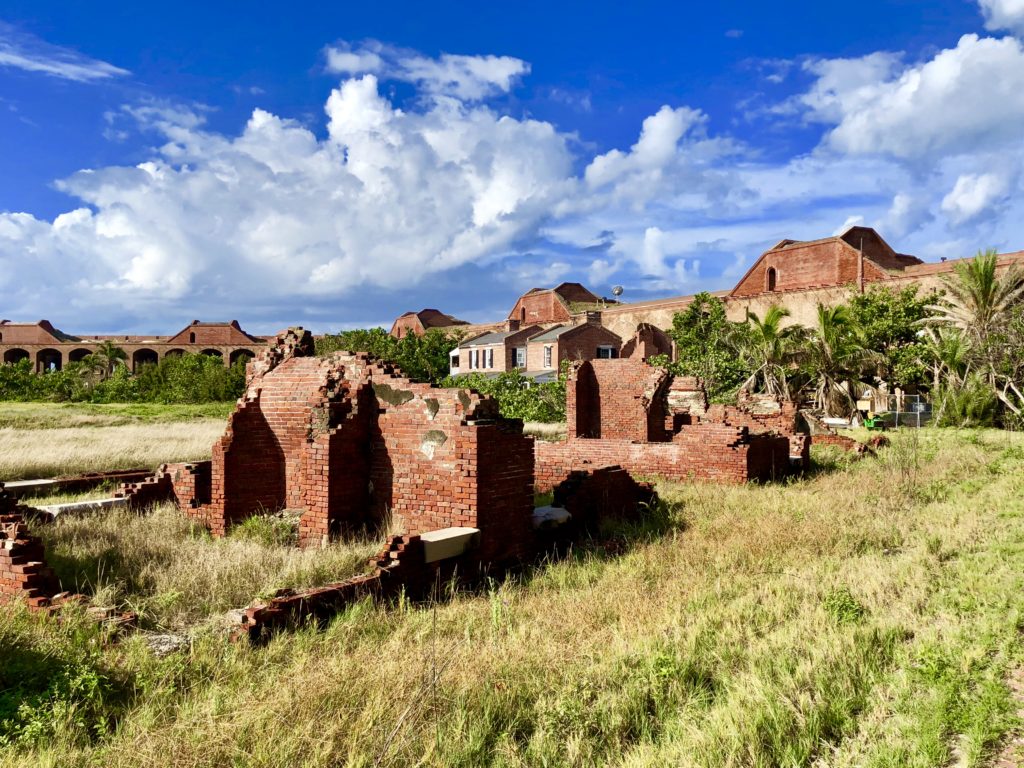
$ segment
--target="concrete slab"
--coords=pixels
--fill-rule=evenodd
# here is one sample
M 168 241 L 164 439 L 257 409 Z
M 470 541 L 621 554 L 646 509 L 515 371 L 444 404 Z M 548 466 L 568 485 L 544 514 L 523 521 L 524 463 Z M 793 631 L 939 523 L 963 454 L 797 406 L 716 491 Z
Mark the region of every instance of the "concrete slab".
M 533 529 L 552 528 L 566 524 L 571 518 L 571 514 L 564 508 L 549 505 L 535 508 L 532 517 Z
M 115 497 L 106 499 L 92 500 L 34 507 L 54 517 L 64 514 L 83 514 L 109 510 L 127 506 L 127 497 Z
M 479 529 L 468 527 L 452 527 L 423 533 L 420 537 L 424 548 L 425 562 L 428 563 L 459 556 L 478 545 L 480 533 Z

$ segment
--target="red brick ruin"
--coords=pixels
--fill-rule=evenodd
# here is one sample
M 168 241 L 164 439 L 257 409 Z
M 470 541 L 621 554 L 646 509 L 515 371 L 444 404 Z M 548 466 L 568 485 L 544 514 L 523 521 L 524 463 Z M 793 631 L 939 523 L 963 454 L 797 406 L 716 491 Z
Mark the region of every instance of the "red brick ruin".
M 17 499 L 0 484 L 0 600 L 21 599 L 26 601 L 30 608 L 46 608 L 59 590 L 57 581 L 45 561 L 42 543 L 28 532 L 24 515 L 25 509 L 19 505 Z
M 639 476 L 651 475 L 673 480 L 704 480 L 727 483 L 775 480 L 805 468 L 809 461 L 809 438 L 798 430 L 796 405 L 773 398 L 742 396 L 737 406 L 709 405 L 702 383 L 693 377 L 675 377 L 636 358 L 579 362 L 573 365 L 566 389 L 567 440 L 554 443 L 536 442 L 536 485 L 539 490 L 551 489 L 571 472 L 615 464 Z
M 468 390 L 442 389 L 409 381 L 390 366 L 361 354 L 339 353 L 317 358 L 308 331 L 296 329 L 284 333 L 250 366 L 248 389 L 229 419 L 225 435 L 214 445 L 212 461 L 166 466 L 154 477 L 128 489 L 129 498 L 137 505 L 170 495 L 187 515 L 202 522 L 214 535 L 223 535 L 232 525 L 261 510 L 301 510 L 300 545 L 317 546 L 346 531 L 392 527 L 410 536 L 454 526 L 480 529 L 479 558 L 496 563 L 526 556 L 533 509 L 533 441 L 522 434 L 521 423 L 500 418 L 495 400 Z
M 247 609 L 237 635 L 254 638 L 300 617 L 326 617 L 360 596 L 423 595 L 439 581 L 523 562 L 588 530 L 595 530 L 606 517 L 636 518 L 654 490 L 633 476 L 732 483 L 776 479 L 806 466 L 810 438 L 796 430 L 795 406 L 764 397 L 741 397 L 738 406 L 710 405 L 699 379 L 672 376 L 637 357 L 574 363 L 567 386 L 568 436 L 561 443 L 544 443 L 523 434 L 521 421 L 501 418 L 496 400 L 467 389 L 444 389 L 412 382 L 391 366 L 363 354 L 340 352 L 316 357 L 310 333 L 298 327 L 281 333 L 248 368 L 246 389 L 208 461 L 162 466 L 155 475 L 123 487 L 130 506 L 139 510 L 168 499 L 218 537 L 251 515 L 285 509 L 299 512 L 299 545 L 316 547 L 353 531 L 397 532 L 363 577 L 308 590 L 284 591 Z M 0 591 L 19 592 L 41 605 L 57 588 L 11 497 L 0 493 L 6 560 L 0 559 Z M 534 491 L 553 491 L 554 506 L 534 509 Z

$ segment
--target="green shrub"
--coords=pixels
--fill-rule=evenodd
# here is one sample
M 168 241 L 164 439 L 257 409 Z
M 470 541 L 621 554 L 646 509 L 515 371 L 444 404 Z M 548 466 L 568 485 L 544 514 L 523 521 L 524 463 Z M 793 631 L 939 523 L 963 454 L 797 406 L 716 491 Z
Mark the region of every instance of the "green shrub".
M 866 613 L 864 606 L 855 598 L 847 587 L 840 587 L 832 590 L 826 594 L 823 600 L 823 608 L 837 624 L 855 624 L 860 622 Z
M 988 427 L 994 424 L 999 413 L 999 401 L 991 387 L 984 380 L 977 376 L 970 376 L 961 386 L 947 385 L 941 386 L 933 391 L 933 410 L 937 415 L 937 426 L 968 427 Z
M 193 404 L 231 401 L 241 396 L 245 388 L 245 359 L 239 360 L 228 369 L 219 357 L 197 354 L 164 357 L 158 364 L 142 366 L 136 375 L 122 365 L 115 366 L 108 378 L 98 379 L 93 369 L 81 363 L 69 363 L 63 370 L 34 374 L 30 360 L 24 360 L 14 364 L 0 365 L 0 400 L 15 401 L 89 402 L 98 403 L 140 402 L 168 404 Z
M 565 420 L 565 380 L 560 376 L 555 382 L 537 383 L 515 369 L 491 378 L 478 373 L 449 377 L 441 381 L 440 385 L 446 387 L 468 387 L 482 394 L 493 396 L 498 401 L 501 416 L 535 422 L 560 422 Z

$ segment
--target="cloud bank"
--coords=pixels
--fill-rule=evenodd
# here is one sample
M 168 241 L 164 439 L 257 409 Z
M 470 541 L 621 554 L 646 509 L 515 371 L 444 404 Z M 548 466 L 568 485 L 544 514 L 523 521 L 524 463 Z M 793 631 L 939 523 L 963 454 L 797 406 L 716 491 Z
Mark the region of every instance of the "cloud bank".
M 323 67 L 338 78 L 324 98 L 322 124 L 312 126 L 257 108 L 234 135 L 209 129 L 203 110 L 154 102 L 125 106 L 117 119 L 156 137 L 149 159 L 135 166 L 84 169 L 59 183 L 81 206 L 49 221 L 21 212 L 0 213 L 0 290 L 14 298 L 5 315 L 36 317 L 44 307 L 59 307 L 64 326 L 132 326 L 174 312 L 206 317 L 238 317 L 263 330 L 307 316 L 314 327 L 336 327 L 352 317 L 351 305 L 383 322 L 401 310 L 436 304 L 458 315 L 464 296 L 494 296 L 488 315 L 504 311 L 508 293 L 559 279 L 587 279 L 599 293 L 621 282 L 631 297 L 727 287 L 763 248 L 782 237 L 815 238 L 856 220 L 878 227 L 901 250 L 929 257 L 966 255 L 986 245 L 1024 247 L 1020 185 L 1024 145 L 1018 126 L 1024 114 L 1024 50 L 1016 37 L 966 34 L 955 45 L 917 62 L 903 52 L 878 51 L 859 58 L 812 60 L 771 73 L 808 78 L 806 86 L 759 118 L 771 122 L 797 119 L 821 132 L 814 150 L 768 162 L 751 143 L 709 130 L 709 116 L 696 106 L 666 104 L 642 121 L 632 146 L 588 152 L 575 134 L 500 106 L 531 70 L 526 62 L 507 56 L 426 55 L 373 42 L 326 47 Z M 1016 29 L 1018 3 L 992 0 L 981 7 L 991 28 Z M 407 83 L 416 95 L 399 105 L 385 83 Z

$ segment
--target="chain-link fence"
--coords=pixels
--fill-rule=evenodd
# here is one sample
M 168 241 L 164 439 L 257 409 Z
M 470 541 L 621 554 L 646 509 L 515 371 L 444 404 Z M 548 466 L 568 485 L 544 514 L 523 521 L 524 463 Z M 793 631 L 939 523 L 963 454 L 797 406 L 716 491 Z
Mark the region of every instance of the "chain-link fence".
M 924 426 L 930 422 L 932 417 L 931 403 L 921 395 L 899 394 L 876 394 L 866 396 L 858 402 L 858 410 L 873 412 L 884 425 L 889 428 L 912 427 L 916 428 Z

